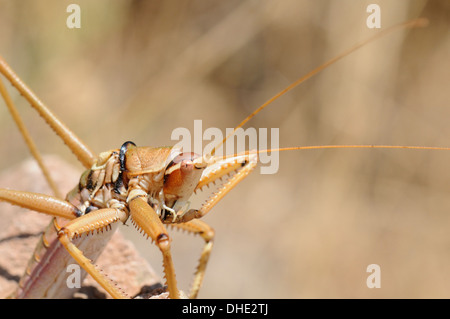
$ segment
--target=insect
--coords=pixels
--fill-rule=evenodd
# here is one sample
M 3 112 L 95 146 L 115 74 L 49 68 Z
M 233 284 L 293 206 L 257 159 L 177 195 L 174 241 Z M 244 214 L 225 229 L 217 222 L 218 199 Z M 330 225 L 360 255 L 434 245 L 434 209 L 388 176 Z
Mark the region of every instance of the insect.
M 120 151 L 117 153 L 119 153 L 118 155 L 120 158 Z M 126 149 L 128 148 L 126 147 L 125 147 Z M 133 144 L 128 144 L 131 145 Z M 173 215 L 172 217 L 174 217 Z M 119 171 L 120 171 L 120 170 L 119 169 Z M 169 217 L 170 217 L 170 216 L 169 215 Z

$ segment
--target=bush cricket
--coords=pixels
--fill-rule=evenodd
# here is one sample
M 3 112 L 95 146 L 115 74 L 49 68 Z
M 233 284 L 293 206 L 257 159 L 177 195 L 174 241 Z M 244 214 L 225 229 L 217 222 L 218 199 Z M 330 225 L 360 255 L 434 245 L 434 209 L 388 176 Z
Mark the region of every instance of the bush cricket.
M 120 151 L 118 151 L 118 154 L 115 154 L 120 157 L 121 153 L 120 155 Z M 170 216 L 170 213 L 169 216 L 163 216 L 165 217 L 169 218 L 167 217 L 172 217 L 172 218 L 175 216 Z M 89 181 L 91 179 L 88 178 L 87 180 Z M 122 152 L 122 155 L 124 152 L 126 151 Z M 105 164 L 104 162 L 102 165 Z M 133 144 L 128 144 L 131 145 Z

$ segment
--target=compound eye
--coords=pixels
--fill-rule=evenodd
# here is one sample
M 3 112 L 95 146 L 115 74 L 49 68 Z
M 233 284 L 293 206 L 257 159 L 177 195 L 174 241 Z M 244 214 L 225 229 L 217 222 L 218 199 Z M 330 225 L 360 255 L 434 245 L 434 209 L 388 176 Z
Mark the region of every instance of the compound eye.
M 196 158 L 200 156 L 192 152 L 185 152 L 180 154 L 174 159 L 175 164 L 176 163 L 180 163 L 182 161 L 192 161 Z
M 183 152 L 185 153 L 181 153 L 175 157 L 173 159 L 168 165 L 166 168 L 166 170 L 174 166 L 183 162 L 192 163 L 195 159 L 199 157 L 199 155 L 195 153 L 191 152 Z

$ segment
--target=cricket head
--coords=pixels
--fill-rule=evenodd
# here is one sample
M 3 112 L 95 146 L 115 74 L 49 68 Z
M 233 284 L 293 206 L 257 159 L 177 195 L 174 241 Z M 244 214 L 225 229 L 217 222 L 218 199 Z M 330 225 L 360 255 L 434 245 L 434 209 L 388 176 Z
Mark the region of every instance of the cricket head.
M 175 214 L 172 221 L 185 222 L 194 218 L 200 218 L 210 210 L 215 204 L 220 199 L 238 183 L 244 169 L 245 177 L 249 171 L 249 164 L 252 168 L 256 166 L 257 158 L 257 153 L 252 154 L 248 153 L 244 154 L 221 157 L 213 156 L 209 153 L 202 156 L 191 152 L 183 152 L 179 151 L 179 153 L 172 153 L 172 158 L 165 168 L 165 173 L 163 191 L 166 205 L 174 210 Z M 195 206 L 190 208 L 191 204 L 197 200 Z M 199 197 L 200 201 L 196 198 Z
M 166 205 L 173 208 L 175 202 L 184 203 L 190 198 L 198 184 L 202 176 L 202 174 L 209 164 L 203 161 L 203 157 L 193 152 L 180 152 L 174 156 L 172 160 L 168 163 L 165 169 L 163 191 Z

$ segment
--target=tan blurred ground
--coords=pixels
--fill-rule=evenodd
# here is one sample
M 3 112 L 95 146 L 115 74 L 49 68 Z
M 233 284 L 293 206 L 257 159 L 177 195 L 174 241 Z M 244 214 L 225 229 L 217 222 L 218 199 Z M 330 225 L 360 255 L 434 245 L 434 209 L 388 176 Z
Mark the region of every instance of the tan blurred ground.
M 82 28 L 70 31 L 65 24 L 69 1 L 51 0 L 29 1 L 0 0 L 0 53 L 24 80 L 69 126 L 97 152 L 118 147 L 128 139 L 139 145 L 171 145 L 171 131 L 178 127 L 192 128 L 194 119 L 203 119 L 203 127 L 232 128 L 256 107 L 303 74 L 375 32 L 365 26 L 367 5 L 373 1 L 334 0 L 306 1 L 295 0 L 275 1 L 93 1 L 81 0 Z M 280 171 L 274 175 L 254 174 L 240 185 L 204 219 L 216 229 L 216 242 L 200 297 L 208 298 L 401 297 L 450 297 L 450 214 L 450 200 L 447 196 L 450 184 L 449 151 L 372 150 L 323 150 L 280 154 Z M 275 103 L 252 120 L 247 127 L 280 127 L 280 146 L 327 144 L 368 144 L 450 146 L 449 106 L 450 6 L 448 1 L 380 0 L 383 28 L 422 15 L 431 19 L 429 28 L 396 33 L 366 47 L 320 74 Z M 0 167 L 3 172 L 29 156 L 5 107 L 0 107 Z M 14 97 L 42 151 L 48 154 L 56 153 L 75 164 L 74 158 L 19 96 Z M 179 282 L 183 289 L 189 285 L 202 242 L 182 234 L 174 234 L 175 259 Z M 373 263 L 380 264 L 382 273 L 382 288 L 374 290 L 366 287 L 366 266 Z M 136 241 L 157 267 L 162 262 L 157 250 L 139 236 Z

